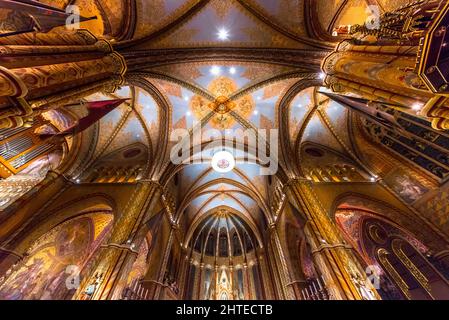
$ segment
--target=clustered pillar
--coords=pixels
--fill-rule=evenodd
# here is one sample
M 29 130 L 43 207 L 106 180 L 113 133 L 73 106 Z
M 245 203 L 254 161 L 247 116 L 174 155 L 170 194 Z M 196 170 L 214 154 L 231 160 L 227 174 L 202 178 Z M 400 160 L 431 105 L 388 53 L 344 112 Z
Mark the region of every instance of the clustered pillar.
M 123 84 L 123 77 L 126 71 L 126 64 L 124 58 L 114 50 L 110 42 L 104 39 L 99 39 L 86 30 L 52 32 L 47 34 L 25 34 L 0 38 L 0 128 L 11 128 L 25 126 L 29 126 L 37 115 L 50 109 L 77 102 L 84 97 L 99 91 L 114 91 L 118 85 Z
M 316 267 L 323 277 L 325 281 L 331 300 L 361 300 L 371 298 L 363 296 L 363 292 L 372 292 L 372 298 L 379 298 L 375 289 L 368 283 L 359 283 L 358 279 L 366 279 L 366 274 L 354 253 L 354 249 L 345 242 L 339 232 L 336 225 L 332 221 L 329 216 L 320 205 L 319 201 L 315 195 L 310 181 L 301 179 L 294 179 L 288 183 L 291 200 L 296 202 L 303 211 L 307 221 L 304 232 L 307 240 L 311 248 L 313 259 Z

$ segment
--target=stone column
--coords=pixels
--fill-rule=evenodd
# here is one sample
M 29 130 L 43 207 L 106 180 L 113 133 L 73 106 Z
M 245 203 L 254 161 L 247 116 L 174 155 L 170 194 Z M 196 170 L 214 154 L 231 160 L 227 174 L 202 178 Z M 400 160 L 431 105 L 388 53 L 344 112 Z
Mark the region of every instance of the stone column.
M 182 263 L 181 267 L 180 276 L 178 277 L 179 281 L 179 299 L 181 299 L 185 298 L 185 289 L 188 284 L 189 266 L 189 261 L 188 256 L 184 253 L 181 258 L 183 262 Z
M 140 181 L 137 186 L 136 189 L 115 225 L 107 245 L 102 247 L 99 255 L 88 274 L 89 274 L 82 282 L 73 299 L 86 299 L 85 291 L 92 284 L 97 283 L 95 290 L 91 298 L 93 300 L 104 300 L 118 297 L 122 288 L 118 285 L 121 279 L 127 276 L 128 270 L 127 266 L 133 263 L 137 257 L 137 251 L 133 251 L 133 244 L 137 249 L 144 238 L 144 233 L 138 232 L 142 225 L 152 213 L 160 197 L 161 188 L 157 183 L 149 181 Z
M 278 269 L 277 262 L 275 258 L 273 246 L 270 244 L 267 248 L 266 252 L 267 258 L 267 267 L 266 271 L 270 273 L 273 285 L 273 298 L 276 299 L 281 300 L 285 299 L 284 294 L 282 287 L 281 281 L 280 270 Z
M 162 262 L 160 266 L 159 273 L 157 281 L 159 283 L 163 283 L 165 272 L 166 272 L 170 256 L 172 249 L 173 243 L 175 239 L 175 233 L 177 230 L 177 226 L 174 224 L 172 224 L 164 253 Z M 157 300 L 158 299 L 160 299 L 162 293 L 161 290 L 161 286 L 157 286 L 155 293 L 153 298 Z M 200 278 L 202 269 L 198 267 L 198 273 Z
M 253 300 L 254 298 L 252 294 L 252 292 L 250 284 L 249 274 L 247 262 L 243 264 L 242 273 L 243 271 L 244 295 L 245 299 L 249 300 Z
M 220 299 L 218 290 L 220 286 L 219 287 L 220 281 L 220 275 L 219 268 L 217 264 L 216 263 L 214 268 L 215 274 L 215 293 L 214 291 L 215 299 L 213 300 L 218 300 Z
M 284 254 L 279 235 L 275 223 L 270 226 L 270 237 L 272 245 L 273 250 L 273 254 L 275 262 L 275 267 L 277 268 L 280 278 L 281 282 L 280 287 L 282 296 L 283 295 L 284 299 L 292 300 L 296 299 L 294 293 L 290 285 L 291 281 L 291 273 L 286 263 L 286 258 Z
M 351 40 L 345 40 L 338 45 L 335 51 L 325 58 L 322 65 L 322 69 L 326 75 L 325 84 L 337 92 L 349 92 L 361 95 L 368 99 L 381 100 L 411 108 L 413 104 L 420 101 L 424 103 L 434 96 L 428 91 L 418 74 L 414 72 L 418 48 L 414 46 L 370 45 L 355 45 Z
M 233 265 L 230 265 L 229 268 L 229 277 L 228 275 L 229 281 L 229 286 L 231 289 L 231 298 L 232 300 L 236 300 L 236 297 L 234 295 L 234 280 L 233 282 L 234 276 L 234 269 Z
M 444 39 L 447 27 L 447 18 L 449 14 L 449 4 L 445 1 L 414 1 L 396 11 L 383 13 L 378 20 L 379 26 L 375 28 L 357 25 L 350 27 L 352 39 L 343 41 L 339 44 L 333 53 L 326 57 L 322 65 L 323 71 L 326 75 L 325 84 L 337 92 L 343 92 L 354 93 L 370 100 L 379 100 L 402 106 L 402 111 L 411 112 L 412 106 L 417 105 L 414 109 L 420 109 L 419 115 L 430 119 L 434 128 L 440 130 L 449 130 L 449 84 L 447 79 L 446 58 L 442 53 L 445 49 L 446 43 Z
M 258 264 L 260 267 L 261 279 L 263 280 L 261 284 L 262 288 L 264 289 L 262 294 L 265 294 L 265 299 L 269 300 L 274 299 L 274 296 L 272 284 L 272 278 L 270 273 L 267 268 L 267 258 L 265 253 L 261 251 L 256 253 L 258 256 Z
M 103 90 L 114 91 L 117 86 L 123 83 L 123 77 L 126 71 L 126 63 L 123 57 L 115 51 L 110 43 L 104 39 L 98 39 L 86 30 L 79 30 L 75 32 L 51 33 L 43 35 L 37 33 L 34 40 L 26 36 L 1 38 L 0 46 L 0 128 L 20 127 L 28 123 L 41 112 L 73 102 L 93 93 Z
M 203 289 L 204 287 L 202 283 L 204 278 L 204 270 L 205 264 L 202 262 L 201 262 L 198 269 L 199 274 L 197 286 L 197 300 L 202 300 L 203 293 Z
M 306 238 L 310 245 L 315 266 L 324 278 L 332 299 L 341 300 L 359 300 L 363 299 L 361 292 L 361 285 L 360 280 L 376 297 L 380 298 L 374 288 L 368 284 L 366 274 L 355 255 L 352 247 L 345 243 L 335 224 L 321 206 L 318 199 L 315 195 L 310 181 L 304 180 L 296 179 L 288 183 L 289 188 L 288 192 L 291 200 L 298 204 L 305 216 L 307 220 L 306 226 L 304 231 Z

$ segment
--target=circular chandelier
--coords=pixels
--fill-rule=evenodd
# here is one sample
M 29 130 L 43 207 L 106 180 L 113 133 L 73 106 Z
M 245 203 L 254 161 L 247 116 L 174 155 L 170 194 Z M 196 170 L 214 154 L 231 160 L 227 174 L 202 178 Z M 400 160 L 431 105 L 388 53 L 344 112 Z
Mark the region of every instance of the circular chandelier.
M 226 173 L 231 171 L 235 168 L 235 164 L 236 164 L 234 156 L 228 151 L 222 151 L 215 153 L 212 159 L 211 164 L 213 169 L 217 172 L 222 173 Z

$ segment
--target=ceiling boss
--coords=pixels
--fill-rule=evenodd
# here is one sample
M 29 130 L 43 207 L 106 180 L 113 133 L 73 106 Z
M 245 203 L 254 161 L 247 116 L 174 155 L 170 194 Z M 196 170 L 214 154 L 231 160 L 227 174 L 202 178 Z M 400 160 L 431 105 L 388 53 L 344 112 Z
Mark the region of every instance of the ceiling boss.
M 216 112 L 210 122 L 211 126 L 216 129 L 222 130 L 231 128 L 235 123 L 235 119 L 228 112 L 234 111 L 238 112 L 240 116 L 247 118 L 251 113 L 255 107 L 254 99 L 249 95 L 242 98 L 236 101 L 232 101 L 228 98 L 239 89 L 235 81 L 227 77 L 221 76 L 212 81 L 208 87 L 208 90 L 217 98 L 211 102 L 198 95 L 194 96 L 191 100 L 190 105 L 192 112 L 197 119 L 201 119 L 212 111 Z

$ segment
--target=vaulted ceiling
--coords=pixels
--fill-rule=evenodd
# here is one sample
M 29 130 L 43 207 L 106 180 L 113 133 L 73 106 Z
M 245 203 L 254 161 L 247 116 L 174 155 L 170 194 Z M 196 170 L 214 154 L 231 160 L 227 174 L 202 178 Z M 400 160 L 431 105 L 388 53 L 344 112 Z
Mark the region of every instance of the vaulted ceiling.
M 244 151 L 236 151 L 237 164 L 234 170 L 225 174 L 215 172 L 208 163 L 175 166 L 170 164 L 169 151 L 174 142 L 169 143 L 169 136 L 176 129 L 192 130 L 197 125 L 204 131 L 215 128 L 222 135 L 228 130 L 253 128 L 281 130 L 281 141 L 291 154 L 281 156 L 281 171 L 286 163 L 292 162 L 306 172 L 314 167 L 318 156 L 321 162 L 333 162 L 337 160 L 358 167 L 353 155 L 358 152 L 351 137 L 349 111 L 319 93 L 321 84 L 319 62 L 338 39 L 331 37 L 332 29 L 340 24 L 362 23 L 369 16 L 368 5 L 377 5 L 383 10 L 399 6 L 408 1 L 372 0 L 100 0 L 95 1 L 77 0 L 72 2 L 79 5 L 83 16 L 97 15 L 98 19 L 81 24 L 95 33 L 111 39 L 127 59 L 134 61 L 129 68 L 128 84 L 114 94 L 99 94 L 89 97 L 90 101 L 124 97 L 131 99 L 99 122 L 92 158 L 84 167 L 103 161 L 113 161 L 131 148 L 141 150 L 135 158 L 144 163 L 146 177 L 159 178 L 165 174 L 167 182 L 176 177 L 178 182 L 179 214 L 190 222 L 207 217 L 219 209 L 240 213 L 250 227 L 261 227 L 264 222 L 269 223 L 269 182 L 267 176 L 260 175 L 261 163 L 244 163 L 238 160 L 246 155 Z M 214 111 L 210 105 L 222 96 L 233 103 L 231 110 L 223 114 Z M 44 0 L 48 4 L 64 7 L 69 1 Z M 215 139 L 207 136 L 202 143 Z
M 133 39 L 135 43 L 145 39 L 145 46 L 155 48 L 208 45 L 230 45 L 221 43 L 213 36 L 213 31 L 228 25 L 232 40 L 232 45 L 239 46 L 286 47 L 297 48 L 303 46 L 323 46 L 317 39 L 328 40 L 333 28 L 341 24 L 350 24 L 363 23 L 372 12 L 367 10 L 367 6 L 377 6 L 381 12 L 391 10 L 407 3 L 407 0 L 229 0 L 225 1 L 219 0 L 100 0 L 96 1 L 80 0 L 40 0 L 40 2 L 63 9 L 68 5 L 78 5 L 82 16 L 89 17 L 96 16 L 97 20 L 84 22 L 82 27 L 87 28 L 97 35 L 103 35 L 120 41 Z

